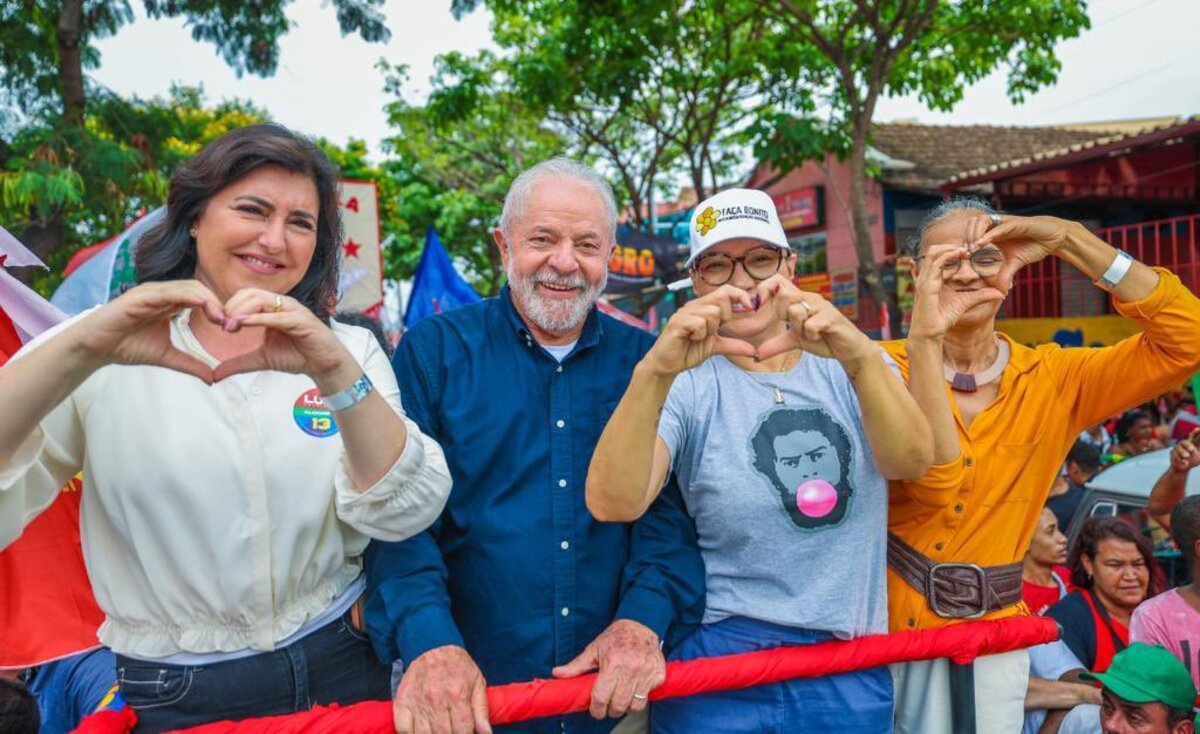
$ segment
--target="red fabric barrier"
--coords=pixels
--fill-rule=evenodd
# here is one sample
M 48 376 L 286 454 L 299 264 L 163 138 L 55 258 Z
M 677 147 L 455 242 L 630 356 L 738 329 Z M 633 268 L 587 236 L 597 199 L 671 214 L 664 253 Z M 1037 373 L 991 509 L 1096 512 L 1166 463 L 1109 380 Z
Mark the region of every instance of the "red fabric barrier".
M 957 663 L 967 663 L 979 656 L 1021 649 L 1055 640 L 1059 635 L 1057 624 L 1050 618 L 1026 617 L 992 621 L 970 622 L 943 628 L 873 636 L 809 646 L 788 647 L 716 658 L 668 663 L 665 683 L 649 695 L 652 700 L 746 687 L 795 678 L 817 677 L 893 663 L 946 657 Z M 367 702 L 345 707 L 318 707 L 300 714 L 235 722 L 220 722 L 185 730 L 190 734 L 275 734 L 308 733 L 387 734 L 393 731 L 390 702 Z M 587 710 L 594 674 L 566 680 L 541 680 L 488 688 L 490 722 L 500 724 Z M 103 734 L 94 728 L 90 734 Z

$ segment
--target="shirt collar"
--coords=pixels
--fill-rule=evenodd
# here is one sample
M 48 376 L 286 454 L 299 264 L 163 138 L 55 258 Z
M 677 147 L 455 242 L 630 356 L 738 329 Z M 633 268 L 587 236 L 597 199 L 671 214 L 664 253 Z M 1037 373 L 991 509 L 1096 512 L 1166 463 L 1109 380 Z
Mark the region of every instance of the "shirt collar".
M 509 285 L 505 284 L 501 290 L 499 297 L 501 307 L 505 315 L 515 332 L 521 339 L 532 338 L 532 335 L 513 302 Z M 604 335 L 603 326 L 599 317 L 598 309 L 593 305 L 590 309 L 576 347 L 576 351 L 595 346 Z
M 1030 348 L 1016 342 L 1008 335 L 1002 332 L 996 332 L 998 336 L 1009 344 L 1010 350 L 1010 357 L 1009 366 L 1021 373 L 1029 372 L 1039 364 L 1042 358 L 1040 350 Z

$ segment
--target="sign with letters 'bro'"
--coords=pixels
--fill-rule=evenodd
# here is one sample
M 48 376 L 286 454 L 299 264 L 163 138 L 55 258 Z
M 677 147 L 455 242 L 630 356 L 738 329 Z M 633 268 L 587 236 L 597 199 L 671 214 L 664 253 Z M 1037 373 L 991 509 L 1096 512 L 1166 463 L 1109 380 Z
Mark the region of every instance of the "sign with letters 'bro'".
M 380 223 L 376 184 L 369 181 L 342 179 L 340 205 L 344 231 L 337 312 L 363 312 L 373 316 L 377 314 L 383 303 L 382 276 L 382 255 L 380 247 Z
M 654 284 L 655 278 L 668 283 L 675 278 L 678 244 L 670 237 L 652 235 L 623 225 L 617 232 L 617 242 L 609 262 L 609 276 L 606 292 L 612 294 L 625 294 L 637 292 Z

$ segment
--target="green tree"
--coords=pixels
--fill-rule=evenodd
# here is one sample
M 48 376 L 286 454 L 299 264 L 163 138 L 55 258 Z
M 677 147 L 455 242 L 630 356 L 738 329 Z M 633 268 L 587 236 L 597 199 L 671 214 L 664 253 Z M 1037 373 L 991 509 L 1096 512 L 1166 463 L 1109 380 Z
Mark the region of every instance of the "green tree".
M 702 198 L 745 169 L 749 129 L 756 119 L 772 112 L 802 110 L 806 98 L 781 84 L 802 60 L 797 46 L 767 44 L 774 22 L 750 0 L 610 0 L 601 4 L 586 0 L 493 0 L 486 3 L 492 12 L 495 41 L 506 53 L 497 65 L 482 57 L 475 60 L 480 69 L 498 65 L 507 85 L 544 113 L 545 119 L 581 153 L 599 158 L 612 173 L 632 220 L 641 226 L 654 195 L 684 179 Z M 468 87 L 478 76 L 463 72 L 456 80 L 459 87 Z M 453 8 L 459 13 L 472 9 L 478 2 L 457 2 Z M 471 93 L 456 89 L 452 94 L 470 100 Z
M 80 205 L 80 196 L 70 194 L 88 186 L 92 178 L 83 169 L 97 163 L 130 164 L 102 139 L 96 137 L 88 127 L 89 97 L 95 97 L 86 80 L 85 71 L 99 67 L 100 57 L 94 42 L 115 33 L 135 19 L 132 0 L 18 0 L 0 4 L 0 87 L 9 106 L 5 118 L 27 118 L 34 126 L 35 146 L 22 145 L 28 154 L 23 166 L 31 174 L 24 191 L 41 186 L 45 196 L 23 216 L 7 221 L 23 232 L 22 239 L 45 260 L 64 243 L 69 209 Z M 142 7 L 150 18 L 184 18 L 189 24 L 194 40 L 209 42 L 238 73 L 272 75 L 278 64 L 279 40 L 291 27 L 285 11 L 291 0 L 262 0 L 258 2 L 232 2 L 225 0 L 142 0 Z M 343 34 L 356 32 L 368 41 L 383 41 L 390 37 L 379 8 L 384 0 L 331 0 Z M 21 166 L 10 161 L 14 148 L 5 151 L 9 171 Z
M 878 302 L 889 302 L 874 263 L 866 202 L 867 154 L 872 120 L 880 97 L 915 94 L 932 110 L 951 111 L 967 87 L 1000 68 L 1006 72 L 1008 96 L 1017 104 L 1029 93 L 1055 81 L 1061 65 L 1054 53 L 1058 42 L 1076 36 L 1089 27 L 1085 0 L 1011 0 L 1007 2 L 977 2 L 956 0 L 757 0 L 762 8 L 783 20 L 782 36 L 812 48 L 811 62 L 800 68 L 795 81 L 817 91 L 829 112 L 820 125 L 832 149 L 847 155 L 850 172 L 850 211 L 861 280 Z M 798 128 L 813 130 L 813 120 L 783 119 L 760 129 L 759 151 L 781 166 L 793 165 L 807 156 L 779 143 Z
M 200 88 L 174 87 L 167 97 L 127 101 L 110 94 L 94 95 L 85 118 L 86 145 L 70 149 L 70 159 L 64 161 L 59 152 L 70 140 L 56 124 L 32 122 L 0 136 L 0 158 L 6 162 L 0 173 L 0 220 L 9 225 L 35 218 L 61 217 L 67 246 L 41 255 L 51 267 L 51 273 L 28 273 L 43 292 L 49 292 L 59 281 L 62 268 L 78 246 L 95 243 L 123 230 L 138 213 L 164 204 L 169 177 L 180 162 L 193 156 L 203 145 L 234 128 L 267 120 L 266 113 L 248 103 L 234 100 L 207 107 Z
M 384 65 L 387 89 L 394 99 L 387 106 L 388 121 L 395 133 L 383 144 L 390 157 L 381 168 L 392 178 L 397 198 L 397 213 L 388 232 L 396 238 L 385 254 L 385 271 L 392 278 L 409 278 L 419 260 L 428 226 L 436 227 L 449 253 L 468 264 L 466 275 L 480 292 L 490 296 L 498 291 L 504 274 L 490 233 L 498 221 L 505 194 L 514 177 L 530 165 L 566 151 L 565 141 L 545 126 L 534 110 L 510 89 L 494 83 L 484 67 L 475 65 L 462 55 L 450 54 L 438 60 L 434 81 L 435 92 L 427 104 L 413 104 L 401 92 L 408 75 L 406 67 Z M 472 84 L 454 84 L 461 74 L 477 74 Z

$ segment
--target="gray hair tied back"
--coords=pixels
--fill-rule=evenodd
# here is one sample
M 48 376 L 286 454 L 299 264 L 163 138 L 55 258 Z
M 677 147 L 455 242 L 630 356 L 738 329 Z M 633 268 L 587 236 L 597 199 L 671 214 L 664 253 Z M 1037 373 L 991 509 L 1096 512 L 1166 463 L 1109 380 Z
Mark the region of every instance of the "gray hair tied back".
M 982 198 L 971 196 L 954 198 L 943 202 L 930 210 L 923 218 L 916 233 L 908 242 L 908 247 L 911 255 L 915 256 L 919 254 L 920 246 L 928 230 L 933 226 L 947 217 L 961 212 L 985 214 L 990 216 L 999 214 L 996 210 Z

